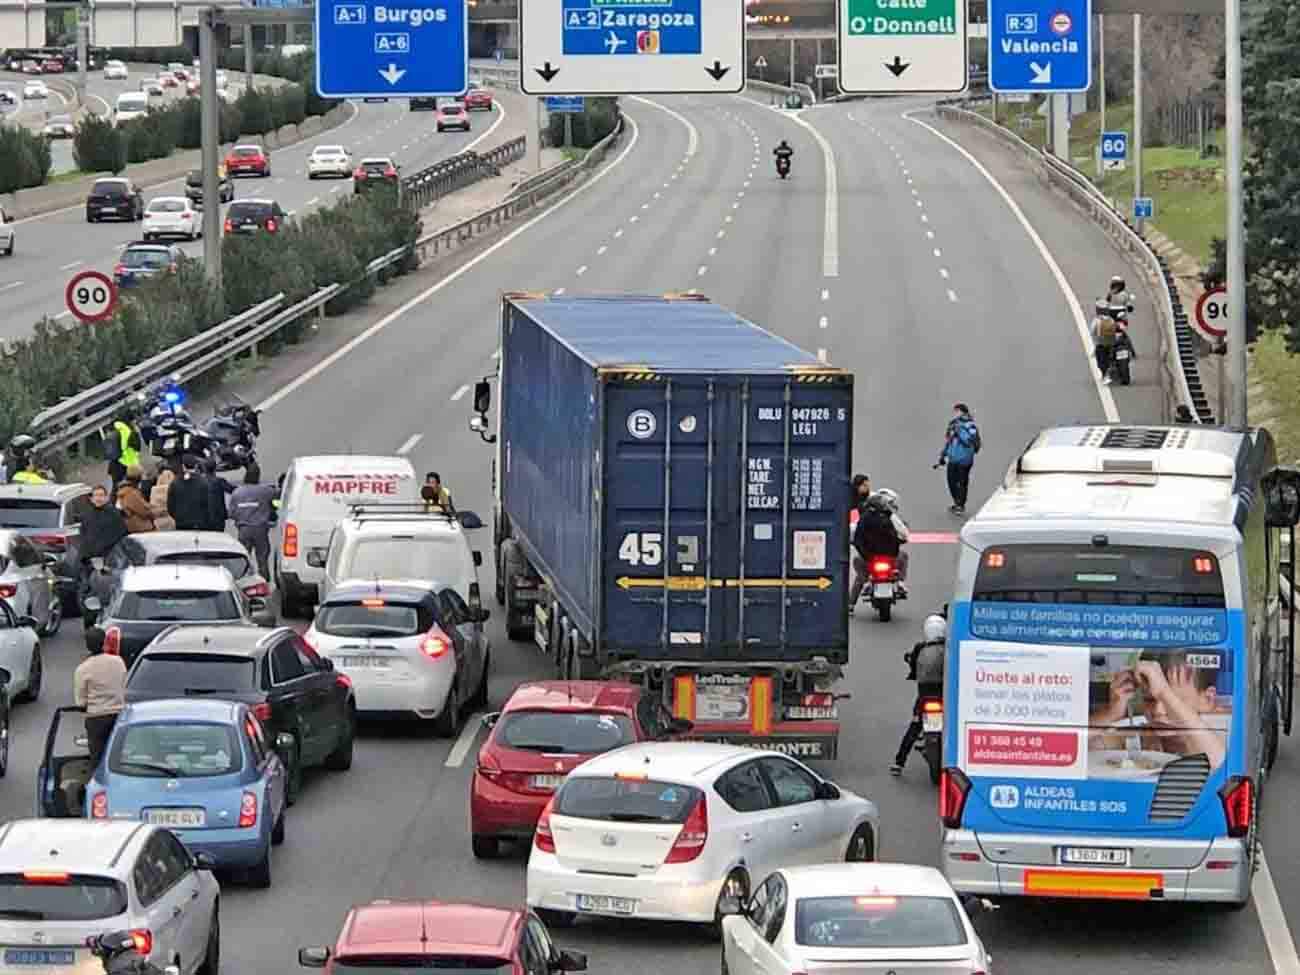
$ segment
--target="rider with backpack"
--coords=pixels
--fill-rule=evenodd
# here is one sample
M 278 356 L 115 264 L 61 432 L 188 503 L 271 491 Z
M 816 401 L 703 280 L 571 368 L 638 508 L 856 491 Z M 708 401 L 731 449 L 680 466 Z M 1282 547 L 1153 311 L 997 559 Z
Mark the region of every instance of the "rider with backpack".
M 976 455 L 981 448 L 981 440 L 978 428 L 967 405 L 959 402 L 953 405 L 954 415 L 948 424 L 945 435 L 945 442 L 935 467 L 946 465 L 948 486 L 953 502 L 949 512 L 959 515 L 965 513 L 971 472 Z

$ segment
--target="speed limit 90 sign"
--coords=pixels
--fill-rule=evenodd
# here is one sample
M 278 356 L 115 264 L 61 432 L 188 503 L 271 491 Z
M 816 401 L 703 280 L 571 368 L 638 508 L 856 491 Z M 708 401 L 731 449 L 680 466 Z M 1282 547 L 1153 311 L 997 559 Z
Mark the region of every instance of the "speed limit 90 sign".
M 111 314 L 116 304 L 118 294 L 116 285 L 111 278 L 101 272 L 90 270 L 79 273 L 71 279 L 66 289 L 65 296 L 68 310 L 80 320 L 89 323 L 103 320 Z
M 1226 337 L 1229 310 L 1227 289 L 1219 287 L 1204 292 L 1198 300 L 1195 311 L 1195 320 L 1198 330 L 1211 341 L 1220 340 Z

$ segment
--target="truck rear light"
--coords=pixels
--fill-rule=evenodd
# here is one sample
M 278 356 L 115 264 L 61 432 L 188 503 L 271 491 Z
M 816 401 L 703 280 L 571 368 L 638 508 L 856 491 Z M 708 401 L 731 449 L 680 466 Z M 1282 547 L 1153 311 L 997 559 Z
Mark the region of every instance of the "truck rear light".
M 1244 776 L 1232 776 L 1219 791 L 1227 824 L 1229 837 L 1245 837 L 1250 829 L 1254 811 L 1254 797 L 1253 780 Z
M 870 573 L 873 580 L 888 580 L 894 575 L 896 566 L 896 560 L 891 558 L 881 557 L 875 557 L 870 564 Z
M 707 800 L 701 795 L 689 814 L 677 838 L 664 861 L 665 864 L 692 862 L 702 854 L 708 837 Z
M 106 792 L 100 792 L 94 795 L 91 805 L 91 818 L 96 819 L 106 819 L 108 816 L 108 809 L 107 796 Z
M 238 824 L 239 828 L 248 828 L 257 825 L 258 807 L 257 796 L 251 792 L 244 792 L 242 796 Z
M 923 699 L 922 706 L 923 713 L 943 713 L 943 705 L 941 700 L 932 698 Z
M 538 819 L 534 835 L 534 847 L 542 852 L 551 853 L 556 853 L 556 847 L 550 824 L 550 816 L 554 801 L 552 797 L 547 803 Z
M 286 523 L 283 534 L 282 545 L 282 553 L 285 558 L 296 558 L 299 553 L 299 541 L 298 530 L 295 524 L 291 523 Z M 230 229 L 230 222 L 227 220 L 227 229 Z
M 113 656 L 120 656 L 121 650 L 121 631 L 119 626 L 109 626 L 105 632 L 105 637 L 103 649 L 103 653 Z
M 948 767 L 941 770 L 939 786 L 939 814 L 944 827 L 952 829 L 960 828 L 966 802 L 971 785 L 965 774 L 955 767 Z
M 829 708 L 834 706 L 834 695 L 830 693 L 812 693 L 802 695 L 802 706 L 810 708 Z
M 269 702 L 264 701 L 255 705 L 251 710 L 252 713 L 259 721 L 264 722 L 270 721 L 272 717 L 272 708 Z

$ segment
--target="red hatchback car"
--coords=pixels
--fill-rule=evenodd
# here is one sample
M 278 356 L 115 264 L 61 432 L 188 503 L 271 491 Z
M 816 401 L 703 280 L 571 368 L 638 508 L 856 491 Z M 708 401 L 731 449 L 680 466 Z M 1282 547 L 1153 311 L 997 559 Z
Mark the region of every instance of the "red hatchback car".
M 464 97 L 465 108 L 469 111 L 481 110 L 492 111 L 493 107 L 493 96 L 491 91 L 484 89 L 470 89 Z
M 350 910 L 334 948 L 322 947 L 299 948 L 299 962 L 303 967 L 322 968 L 331 975 L 388 975 L 420 968 L 435 972 L 471 972 L 475 975 L 555 975 L 562 972 L 583 972 L 588 968 L 585 953 L 556 948 L 545 925 L 529 911 L 432 901 L 403 901 L 379 900 Z
M 228 173 L 232 176 L 251 174 L 267 177 L 271 176 L 271 166 L 268 152 L 263 147 L 253 144 L 241 144 L 233 147 L 225 159 L 225 166 Z
M 689 733 L 692 722 L 672 717 L 654 692 L 629 683 L 555 680 L 520 684 L 500 713 L 486 715 L 483 721 L 492 730 L 480 751 L 471 783 L 469 813 L 473 855 L 483 859 L 497 855 L 501 839 L 530 841 L 542 810 L 569 771 L 594 756 L 639 741 L 672 739 Z

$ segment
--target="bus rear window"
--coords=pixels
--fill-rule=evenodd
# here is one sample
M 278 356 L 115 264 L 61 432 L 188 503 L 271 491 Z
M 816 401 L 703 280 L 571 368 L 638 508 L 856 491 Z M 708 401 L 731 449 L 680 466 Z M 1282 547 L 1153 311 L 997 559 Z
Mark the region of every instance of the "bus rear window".
M 1107 546 L 1047 544 L 991 546 L 981 556 L 973 593 L 974 601 L 1105 604 L 1110 605 L 1149 605 L 1224 608 L 1225 600 L 1222 575 L 1217 558 L 1206 552 L 1193 549 L 1128 546 Z

